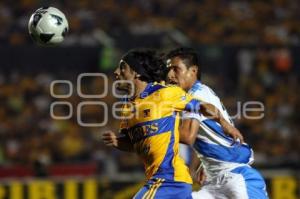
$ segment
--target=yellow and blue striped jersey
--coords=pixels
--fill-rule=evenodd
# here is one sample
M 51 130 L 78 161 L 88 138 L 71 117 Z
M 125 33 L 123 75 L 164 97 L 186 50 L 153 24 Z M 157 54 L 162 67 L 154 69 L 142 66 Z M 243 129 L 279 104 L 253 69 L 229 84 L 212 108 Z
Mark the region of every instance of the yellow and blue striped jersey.
M 154 178 L 162 178 L 166 180 L 180 182 L 193 183 L 187 167 L 179 155 L 179 131 L 178 129 L 180 120 L 179 113 L 184 110 L 189 111 L 198 106 L 199 109 L 200 102 L 192 97 L 180 88 L 176 86 L 165 86 L 160 84 L 150 83 L 139 97 L 130 102 L 133 108 L 123 108 L 122 115 L 128 118 L 121 123 L 121 129 L 128 129 L 125 131 L 133 146 L 135 151 L 144 162 L 145 170 L 147 179 Z

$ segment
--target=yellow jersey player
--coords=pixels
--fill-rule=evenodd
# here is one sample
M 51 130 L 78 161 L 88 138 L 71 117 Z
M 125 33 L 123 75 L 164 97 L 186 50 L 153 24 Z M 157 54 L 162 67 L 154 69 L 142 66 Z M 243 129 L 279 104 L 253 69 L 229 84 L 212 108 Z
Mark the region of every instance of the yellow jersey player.
M 218 112 L 214 112 L 212 107 L 208 104 L 204 105 L 198 100 L 193 98 L 180 88 L 176 86 L 165 86 L 161 84 L 154 83 L 162 80 L 163 68 L 163 63 L 156 57 L 154 52 L 150 50 L 131 50 L 122 59 L 115 73 L 116 78 L 119 82 L 117 88 L 133 94 L 126 102 L 123 109 L 122 114 L 124 118 L 121 123 L 120 134 L 118 137 L 114 132 L 108 131 L 103 134 L 103 140 L 106 145 L 115 147 L 124 151 L 129 151 L 137 153 L 144 163 L 147 182 L 134 197 L 137 199 L 168 198 L 177 199 L 184 199 L 191 198 L 191 189 L 192 180 L 187 167 L 179 155 L 179 134 L 178 130 L 180 118 L 179 117 L 179 112 L 184 111 L 195 112 L 199 111 L 205 115 L 212 116 L 216 120 L 221 123 L 225 131 L 232 132 L 238 131 L 223 119 Z

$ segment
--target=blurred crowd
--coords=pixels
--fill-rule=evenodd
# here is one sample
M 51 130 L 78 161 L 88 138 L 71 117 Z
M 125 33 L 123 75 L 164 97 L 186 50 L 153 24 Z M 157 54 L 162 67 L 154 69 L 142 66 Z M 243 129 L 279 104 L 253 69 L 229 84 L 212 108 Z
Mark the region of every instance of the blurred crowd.
M 0 138 L 1 142 L 0 149 L 0 165 L 5 166 L 23 165 L 29 168 L 45 168 L 51 165 L 62 163 L 67 163 L 76 164 L 92 162 L 98 164 L 98 169 L 105 172 L 107 175 L 116 173 L 117 169 L 126 170 L 132 168 L 132 166 L 140 168 L 135 156 L 130 154 L 125 156 L 120 152 L 104 146 L 100 139 L 101 133 L 108 129 L 117 130 L 118 124 L 118 120 L 113 120 L 110 110 L 108 116 L 108 126 L 101 128 L 97 127 L 86 127 L 85 124 L 98 124 L 104 121 L 104 111 L 101 106 L 93 105 L 86 105 L 82 106 L 79 118 L 77 109 L 79 103 L 87 101 L 99 102 L 99 99 L 84 99 L 79 96 L 76 91 L 76 74 L 65 74 L 64 78 L 71 77 L 72 81 L 73 89 L 67 84 L 61 83 L 54 84 L 52 95 L 50 88 L 52 81 L 58 79 L 57 74 L 46 73 L 30 74 L 25 75 L 17 72 L 13 72 L 10 74 L 0 76 Z M 80 87 L 83 94 L 96 94 L 102 92 L 103 83 L 102 79 L 96 78 L 82 83 Z M 115 100 L 110 93 L 103 100 L 111 111 L 111 106 Z M 50 109 L 52 103 L 71 103 L 72 108 L 64 104 L 59 104 L 52 107 L 52 115 Z M 59 97 L 66 94 L 72 93 L 70 97 L 64 98 Z M 58 117 L 65 117 L 70 115 L 69 119 L 58 119 Z M 78 121 L 79 119 L 84 125 L 79 125 Z M 128 161 L 131 157 L 135 161 Z
M 255 164 L 258 166 L 276 167 L 285 166 L 298 167 L 300 160 L 300 148 L 299 121 L 300 99 L 297 92 L 300 84 L 300 72 L 296 70 L 290 50 L 286 48 L 257 48 L 255 49 L 240 49 L 237 54 L 238 74 L 236 89 L 232 96 L 231 92 L 225 93 L 223 88 L 223 98 L 225 106 L 227 107 L 236 124 L 246 138 L 246 142 L 250 144 L 253 148 L 255 153 Z M 209 82 L 208 85 L 214 85 L 215 88 L 219 88 L 222 83 L 226 82 L 226 78 L 221 78 Z M 262 105 L 252 105 L 258 102 Z M 247 106 L 251 109 L 249 113 L 247 110 Z
M 300 28 L 300 16 L 299 12 L 300 6 L 300 2 L 293 0 L 274 0 L 260 1 L 256 0 L 252 1 L 246 0 L 241 1 L 221 0 L 188 0 L 184 1 L 174 0 L 153 0 L 149 1 L 137 0 L 103 0 L 100 2 L 96 0 L 61 0 L 57 1 L 35 0 L 20 0 L 13 2 L 6 0 L 0 1 L 0 42 L 15 45 L 30 44 L 32 43 L 27 33 L 27 25 L 29 18 L 33 11 L 42 6 L 48 5 L 57 7 L 65 13 L 69 21 L 70 27 L 70 33 L 65 42 L 65 45 L 74 45 L 78 44 L 85 45 L 120 45 L 132 36 L 150 35 L 162 33 L 162 35 L 170 35 L 157 38 L 162 45 L 168 44 L 170 37 L 179 41 L 186 41 L 184 38 L 195 44 L 209 44 L 213 43 L 230 44 L 299 44 Z

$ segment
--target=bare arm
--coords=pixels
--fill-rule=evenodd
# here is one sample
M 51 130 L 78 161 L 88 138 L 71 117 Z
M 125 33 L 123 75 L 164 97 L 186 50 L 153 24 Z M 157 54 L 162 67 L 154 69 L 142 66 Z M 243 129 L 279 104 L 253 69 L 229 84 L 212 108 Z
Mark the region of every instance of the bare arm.
M 199 127 L 199 122 L 195 119 L 183 119 L 181 125 L 179 129 L 180 135 L 180 141 L 181 143 L 189 145 L 193 145 L 195 141 L 197 133 L 198 133 Z
M 190 167 L 190 172 L 194 182 L 197 182 L 201 187 L 206 179 L 206 174 L 205 174 L 203 166 L 200 159 L 194 151 L 192 154 L 192 158 L 191 163 L 189 169 Z
M 116 148 L 122 151 L 133 152 L 134 152 L 133 146 L 128 137 L 124 136 L 116 136 L 116 134 L 114 132 L 110 131 L 106 131 L 102 136 L 102 138 L 106 146 L 111 146 Z
M 205 116 L 216 121 L 221 125 L 223 129 L 225 134 L 230 135 L 235 140 L 239 139 L 242 144 L 244 141 L 244 139 L 242 135 L 239 131 L 238 129 L 233 126 L 228 122 L 225 119 L 220 112 L 214 105 L 206 103 L 202 103 L 200 107 L 200 112 Z

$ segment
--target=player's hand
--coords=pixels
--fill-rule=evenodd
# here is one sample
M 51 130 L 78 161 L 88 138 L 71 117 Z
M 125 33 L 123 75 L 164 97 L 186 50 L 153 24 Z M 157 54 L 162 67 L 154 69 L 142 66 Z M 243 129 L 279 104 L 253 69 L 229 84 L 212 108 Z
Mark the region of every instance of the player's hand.
M 240 143 L 244 143 L 244 139 L 242 135 L 238 129 L 233 126 L 232 126 L 228 128 L 227 127 L 227 131 L 225 133 L 232 137 L 234 141 L 232 144 L 233 144 L 239 140 Z
M 118 147 L 118 142 L 116 134 L 112 131 L 107 131 L 102 134 L 102 139 L 105 145 L 107 146 Z
M 206 179 L 206 175 L 205 174 L 204 169 L 201 165 L 200 167 L 196 172 L 194 178 L 195 182 L 196 182 L 201 186 L 203 185 Z

